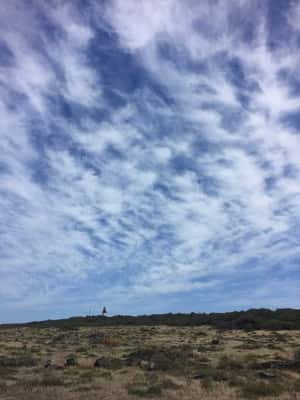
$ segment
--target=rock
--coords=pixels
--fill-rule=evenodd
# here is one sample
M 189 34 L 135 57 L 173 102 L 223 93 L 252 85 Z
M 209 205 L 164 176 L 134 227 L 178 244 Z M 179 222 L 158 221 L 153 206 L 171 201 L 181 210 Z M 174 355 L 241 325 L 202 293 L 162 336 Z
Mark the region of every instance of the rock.
M 124 362 L 122 359 L 114 358 L 110 358 L 102 356 L 102 357 L 96 359 L 94 365 L 94 367 L 100 368 L 111 369 L 115 370 L 118 369 L 122 368 L 124 366 Z
M 214 345 L 219 345 L 220 344 L 220 340 L 216 338 L 214 339 L 212 339 L 211 344 Z
M 272 379 L 277 377 L 277 375 L 273 373 L 264 371 L 260 371 L 257 373 L 257 377 L 263 379 Z
M 52 366 L 53 365 L 52 360 L 47 360 L 44 365 L 44 368 L 48 368 Z
M 101 358 L 97 358 L 94 364 L 94 367 L 103 368 L 110 368 L 112 363 L 111 364 L 111 360 L 105 357 L 99 357 Z
M 154 362 L 152 361 L 141 360 L 139 364 L 141 368 L 147 370 L 147 371 L 151 371 L 155 369 L 155 367 L 156 367 Z
M 76 357 L 74 356 L 70 356 L 68 357 L 67 357 L 65 362 L 65 366 L 74 366 L 78 365 L 78 362 Z
M 192 376 L 192 379 L 203 379 L 207 377 L 207 374 L 203 373 L 199 372 L 201 373 L 197 373 L 196 375 Z
M 53 369 L 51 370 L 56 370 L 63 369 L 63 367 L 59 365 L 55 364 L 54 364 L 52 360 L 47 360 L 44 365 L 44 368 Z

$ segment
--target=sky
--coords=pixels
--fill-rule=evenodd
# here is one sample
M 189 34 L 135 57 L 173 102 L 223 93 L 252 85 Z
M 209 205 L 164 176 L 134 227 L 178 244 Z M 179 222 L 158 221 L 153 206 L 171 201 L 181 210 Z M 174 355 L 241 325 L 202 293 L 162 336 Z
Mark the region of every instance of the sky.
M 262 307 L 271 308 L 300 307 L 300 2 L 285 0 L 106 0 L 48 0 L 12 0 L 0 3 L 0 322 L 27 321 L 78 315 L 99 314 L 105 304 L 110 315 L 176 312 L 205 312 L 237 310 Z

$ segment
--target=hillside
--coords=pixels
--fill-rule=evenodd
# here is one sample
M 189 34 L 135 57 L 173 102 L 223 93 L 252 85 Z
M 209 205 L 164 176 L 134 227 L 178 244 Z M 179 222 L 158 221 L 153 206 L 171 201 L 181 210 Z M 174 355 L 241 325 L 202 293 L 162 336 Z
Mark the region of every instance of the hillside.
M 221 313 L 192 313 L 188 314 L 178 313 L 159 314 L 136 316 L 119 315 L 110 317 L 92 316 L 88 316 L 82 317 L 78 316 L 65 319 L 39 321 L 22 324 L 6 324 L 0 325 L 1 328 L 29 327 L 44 328 L 65 328 L 113 326 L 129 325 L 136 326 L 157 326 L 161 325 L 174 326 L 196 326 L 209 325 L 218 329 L 253 329 L 257 330 L 261 329 L 272 330 L 300 330 L 300 310 L 292 309 L 278 309 L 274 311 L 266 309 L 251 309 L 244 311 Z

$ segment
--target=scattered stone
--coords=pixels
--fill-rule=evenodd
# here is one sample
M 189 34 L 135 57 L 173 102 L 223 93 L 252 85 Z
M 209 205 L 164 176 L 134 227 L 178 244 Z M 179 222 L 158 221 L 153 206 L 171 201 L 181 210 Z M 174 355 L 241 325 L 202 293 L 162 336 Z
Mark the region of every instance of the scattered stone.
M 53 370 L 58 370 L 63 369 L 63 366 L 55 364 L 52 360 L 47 360 L 44 365 L 44 369 L 45 368 Z
M 152 361 L 141 360 L 139 364 L 141 368 L 147 370 L 147 371 L 151 371 L 155 369 L 155 363 Z
M 111 369 L 115 370 L 118 369 L 122 368 L 124 366 L 124 362 L 122 359 L 114 358 L 103 357 L 105 356 L 98 358 L 95 360 L 94 367 L 100 368 Z
M 205 373 L 200 373 L 202 372 L 195 374 L 197 375 L 192 376 L 192 379 L 202 379 L 207 378 L 207 374 Z
M 263 379 L 272 379 L 277 377 L 277 375 L 273 373 L 264 371 L 260 371 L 257 373 L 257 377 Z
M 53 365 L 52 360 L 47 360 L 45 363 L 44 368 L 48 368 L 52 366 Z
M 65 365 L 65 366 L 69 367 L 67 366 L 74 366 L 78 365 L 78 362 L 76 357 L 74 356 L 70 356 L 66 358 Z
M 110 368 L 112 363 L 111 364 L 111 360 L 105 357 L 99 357 L 101 358 L 97 358 L 94 364 L 94 367 L 101 368 Z
M 212 339 L 211 344 L 214 345 L 219 345 L 220 344 L 220 340 L 216 338 L 214 339 Z

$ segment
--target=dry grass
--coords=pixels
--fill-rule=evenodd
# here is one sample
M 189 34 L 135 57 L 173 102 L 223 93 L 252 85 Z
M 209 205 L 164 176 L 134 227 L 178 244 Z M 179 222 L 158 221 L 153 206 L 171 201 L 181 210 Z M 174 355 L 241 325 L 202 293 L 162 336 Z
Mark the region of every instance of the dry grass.
M 0 368 L 0 399 L 45 400 L 67 400 L 92 399 L 123 400 L 146 398 L 155 398 L 173 400 L 185 400 L 218 399 L 227 400 L 268 398 L 292 400 L 300 399 L 300 369 L 299 365 L 300 331 L 269 332 L 265 331 L 229 331 L 219 332 L 209 327 L 141 327 L 119 326 L 119 327 L 63 329 L 44 329 L 22 328 L 0 330 Z M 66 359 L 71 353 L 79 364 L 65 367 Z M 103 364 L 98 369 L 93 365 L 98 357 Z M 36 363 L 25 363 L 32 358 Z

